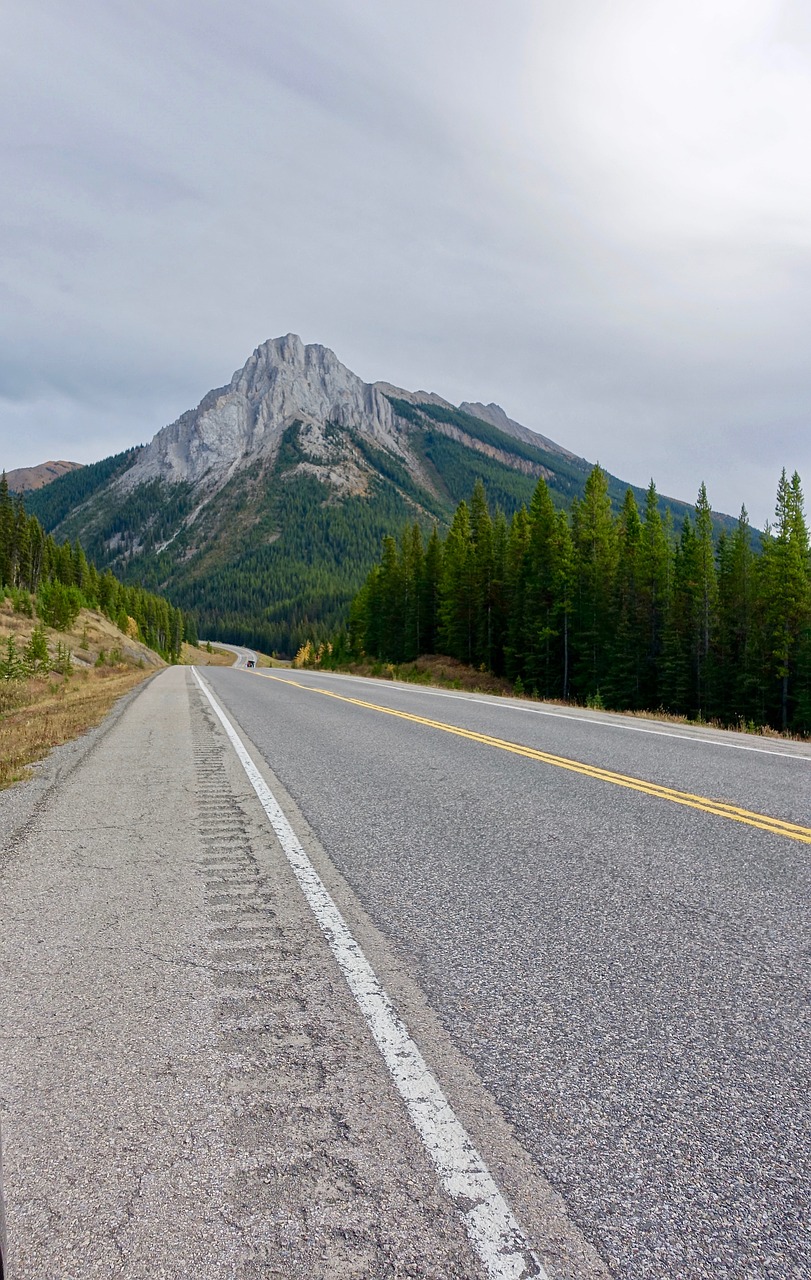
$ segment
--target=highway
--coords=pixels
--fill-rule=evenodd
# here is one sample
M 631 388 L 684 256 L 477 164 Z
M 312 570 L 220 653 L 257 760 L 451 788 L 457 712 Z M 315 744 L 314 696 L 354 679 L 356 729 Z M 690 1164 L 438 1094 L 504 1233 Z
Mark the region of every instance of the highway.
M 624 1276 L 785 1276 L 807 1274 L 809 1180 L 807 947 L 811 834 L 811 751 L 804 745 L 642 721 L 301 672 L 244 675 L 218 670 L 206 673 L 212 688 L 295 800 L 321 845 L 420 986 L 444 1027 L 506 1116 L 521 1144 L 563 1197 L 579 1227 L 616 1274 Z M 520 754 L 522 747 L 558 762 Z
M 94 736 L 57 756 L 38 782 L 1 796 L 0 1093 L 12 1279 L 64 1276 L 376 1277 L 723 1280 L 809 1276 L 808 908 L 811 746 L 567 708 L 310 672 L 207 667 L 196 674 L 176 667 L 153 678 Z M 434 1086 L 446 1110 L 422 1123 Z

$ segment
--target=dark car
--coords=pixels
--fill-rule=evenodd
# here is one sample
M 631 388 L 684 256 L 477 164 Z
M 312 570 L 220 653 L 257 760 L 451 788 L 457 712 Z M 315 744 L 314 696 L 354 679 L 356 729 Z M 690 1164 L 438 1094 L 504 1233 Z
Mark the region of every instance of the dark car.
M 247 659 L 246 664 L 247 668 L 255 668 L 256 664 L 255 659 Z

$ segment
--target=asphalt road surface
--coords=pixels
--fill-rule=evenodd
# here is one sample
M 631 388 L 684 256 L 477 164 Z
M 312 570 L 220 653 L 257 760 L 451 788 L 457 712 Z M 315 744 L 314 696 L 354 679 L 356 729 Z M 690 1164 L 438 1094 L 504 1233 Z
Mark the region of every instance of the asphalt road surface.
M 0 804 L 6 842 L 0 865 L 0 1086 L 12 1277 L 157 1276 L 485 1276 L 546 1274 L 553 1280 L 601 1277 L 768 1280 L 809 1277 L 808 864 L 811 847 L 811 749 L 802 745 L 502 700 L 313 673 L 208 668 L 201 672 L 258 768 L 253 785 L 195 676 L 176 668 L 156 676 L 89 745 L 58 759 L 30 817 L 19 797 Z M 303 854 L 309 857 L 519 1224 L 525 1259 L 500 1273 L 466 1226 L 464 1199 L 442 1184 L 290 868 L 260 800 L 269 787 Z

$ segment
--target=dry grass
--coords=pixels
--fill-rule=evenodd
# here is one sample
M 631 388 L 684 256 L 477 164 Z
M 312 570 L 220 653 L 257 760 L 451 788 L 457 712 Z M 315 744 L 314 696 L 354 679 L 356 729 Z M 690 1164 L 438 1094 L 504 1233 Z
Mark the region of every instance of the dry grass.
M 47 755 L 54 747 L 72 740 L 100 723 L 117 700 L 151 673 L 149 669 L 123 665 L 78 671 L 65 679 L 53 674 L 49 680 L 30 680 L 21 683 L 16 693 L 16 706 L 0 703 L 0 789 L 28 777 L 28 766 Z
M 429 686 L 506 696 L 516 696 L 510 682 L 487 671 L 468 666 L 451 657 L 440 655 L 425 655 L 409 663 L 397 664 L 374 662 L 345 664 L 341 669 L 358 675 L 421 684 Z
M 0 789 L 26 777 L 31 764 L 47 755 L 52 748 L 75 738 L 100 723 L 117 700 L 156 669 L 166 665 L 158 654 L 118 630 L 106 617 L 94 611 L 82 610 L 70 631 L 64 633 L 45 628 L 49 651 L 53 658 L 58 644 L 70 651 L 73 670 L 67 677 L 52 670 L 46 677 L 0 682 Z M 0 645 L 2 649 L 12 635 L 20 652 L 28 642 L 37 620 L 14 612 L 9 600 L 0 601 Z
M 235 658 L 233 654 L 227 651 L 219 649 L 212 644 L 212 653 L 204 647 L 194 646 L 184 643 L 181 650 L 181 659 L 182 664 L 205 666 L 211 665 L 220 666 L 230 666 L 234 664 Z

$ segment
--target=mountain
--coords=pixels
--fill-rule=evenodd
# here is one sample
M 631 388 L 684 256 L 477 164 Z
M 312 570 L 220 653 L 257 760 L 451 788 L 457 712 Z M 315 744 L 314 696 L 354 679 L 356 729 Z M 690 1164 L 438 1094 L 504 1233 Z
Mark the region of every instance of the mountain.
M 500 406 L 466 403 L 457 407 L 431 392 L 411 392 L 387 383 L 365 384 L 328 349 L 290 335 L 263 343 L 226 386 L 210 391 L 197 406 L 157 433 L 151 442 L 63 477 L 29 499 L 29 508 L 57 538 L 81 538 L 89 556 L 125 578 L 166 592 L 176 605 L 196 613 L 201 634 L 288 653 L 305 637 L 332 628 L 377 556 L 382 536 L 414 521 L 445 524 L 481 476 L 491 502 L 510 512 L 529 499 L 541 475 L 561 506 L 580 494 L 592 465 L 508 417 Z M 628 486 L 609 476 L 611 495 L 618 504 Z M 677 519 L 688 509 L 683 503 L 669 502 Z
M 68 461 L 49 461 L 35 466 L 16 469 L 7 472 L 6 476 L 9 488 L 12 492 L 19 493 L 37 490 L 66 474 L 81 468 L 81 464 Z

